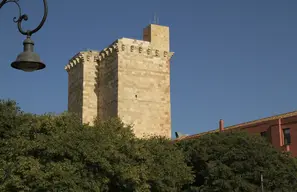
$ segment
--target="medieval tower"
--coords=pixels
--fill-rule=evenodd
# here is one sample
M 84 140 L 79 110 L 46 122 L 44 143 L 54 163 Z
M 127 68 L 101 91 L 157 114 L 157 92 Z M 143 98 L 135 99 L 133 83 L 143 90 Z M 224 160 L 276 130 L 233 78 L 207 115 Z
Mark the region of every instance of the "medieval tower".
M 81 117 L 83 123 L 92 123 L 95 118 L 98 117 L 103 120 L 108 118 L 117 116 L 121 118 L 125 124 L 132 124 L 134 133 L 138 137 L 153 135 L 165 136 L 171 139 L 171 116 L 170 93 L 170 60 L 173 54 L 170 50 L 169 27 L 152 24 L 143 30 L 143 40 L 138 40 L 126 38 L 122 38 L 117 40 L 102 51 L 84 51 L 80 52 L 71 59 L 65 68 L 68 73 L 68 111 L 76 113 Z

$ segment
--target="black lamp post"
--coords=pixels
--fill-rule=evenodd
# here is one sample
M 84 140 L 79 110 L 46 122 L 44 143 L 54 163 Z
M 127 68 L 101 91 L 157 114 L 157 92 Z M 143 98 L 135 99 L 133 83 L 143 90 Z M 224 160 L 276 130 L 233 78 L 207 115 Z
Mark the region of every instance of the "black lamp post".
M 39 55 L 34 52 L 34 43 L 31 39 L 32 34 L 33 34 L 40 30 L 46 20 L 48 11 L 47 2 L 46 0 L 43 0 L 44 8 L 44 15 L 41 22 L 40 23 L 34 30 L 29 30 L 25 31 L 23 30 L 21 25 L 23 20 L 27 21 L 29 17 L 25 14 L 21 14 L 21 8 L 19 4 L 19 0 L 4 0 L 0 1 L 0 8 L 1 10 L 2 6 L 8 3 L 12 3 L 16 4 L 19 10 L 19 14 L 18 18 L 14 17 L 13 21 L 18 24 L 17 25 L 18 29 L 20 33 L 27 36 L 23 43 L 24 47 L 24 51 L 17 56 L 16 61 L 14 61 L 11 65 L 13 68 L 24 71 L 29 72 L 40 70 L 45 68 L 45 64 L 41 62 Z

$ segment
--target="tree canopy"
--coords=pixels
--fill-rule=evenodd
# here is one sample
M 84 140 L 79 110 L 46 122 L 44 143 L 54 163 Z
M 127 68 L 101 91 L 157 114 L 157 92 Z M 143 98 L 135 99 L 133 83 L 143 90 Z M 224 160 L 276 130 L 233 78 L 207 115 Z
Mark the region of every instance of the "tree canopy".
M 186 155 L 188 165 L 193 167 L 195 175 L 195 182 L 189 185 L 190 191 L 195 191 L 208 192 L 217 191 L 251 192 L 260 191 L 262 173 L 264 180 L 264 187 L 265 191 L 287 192 L 292 191 L 296 191 L 297 187 L 297 168 L 296 159 L 291 157 L 289 154 L 281 152 L 275 148 L 263 138 L 257 135 L 252 135 L 245 132 L 235 132 L 227 131 L 227 132 L 207 134 L 202 136 L 198 139 L 194 139 L 180 142 L 175 145 L 183 150 Z
M 141 192 L 150 191 L 180 191 L 182 186 L 194 180 L 190 168 L 186 165 L 183 153 L 171 144 L 169 140 L 159 137 L 155 137 L 148 139 L 136 139 L 130 127 L 125 125 L 118 119 L 112 119 L 104 122 L 96 121 L 94 126 L 82 125 L 76 116 L 66 113 L 59 115 L 48 114 L 42 115 L 36 115 L 22 112 L 14 101 L 0 101 L 0 191 L 106 191 L 137 191 Z
M 53 114 L 35 115 L 21 111 L 16 102 L 0 100 L 0 191 L 25 192 L 30 191 L 34 192 L 53 191 L 78 191 L 103 192 L 107 191 L 140 192 L 150 191 L 155 192 L 177 192 L 182 191 L 213 192 L 217 191 L 224 192 L 251 192 L 260 191 L 261 181 L 261 173 L 264 178 L 264 191 L 288 192 L 297 190 L 297 166 L 296 159 L 285 153 L 279 151 L 261 137 L 243 132 L 226 132 L 203 135 L 199 138 L 172 143 L 171 140 L 160 137 L 153 137 L 145 139 L 136 138 L 133 133 L 132 127 L 124 124 L 117 118 L 106 121 L 96 120 L 93 126 L 81 124 L 79 118 L 72 114 L 66 113 L 58 115 Z

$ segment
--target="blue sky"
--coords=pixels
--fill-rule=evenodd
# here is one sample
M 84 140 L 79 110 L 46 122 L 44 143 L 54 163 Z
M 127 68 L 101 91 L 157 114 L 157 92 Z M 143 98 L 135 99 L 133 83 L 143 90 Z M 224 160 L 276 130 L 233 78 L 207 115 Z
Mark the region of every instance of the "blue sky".
M 225 119 L 225 125 L 231 125 L 277 114 L 297 110 L 297 74 L 297 1 L 289 0 L 251 0 L 247 1 L 239 0 L 209 0 L 205 1 L 195 0 L 182 1 L 172 0 L 152 0 L 148 1 L 130 0 L 103 1 L 93 0 L 83 1 L 73 0 L 53 1 L 49 2 L 49 12 L 48 19 L 43 28 L 31 38 L 35 41 L 35 50 L 47 65 L 45 70 L 32 73 L 26 73 L 10 68 L 10 64 L 22 50 L 22 42 L 25 37 L 19 34 L 12 18 L 18 14 L 17 9 L 13 4 L 7 4 L 0 11 L 0 99 L 15 99 L 24 111 L 40 114 L 47 112 L 54 112 L 59 113 L 67 110 L 67 74 L 64 68 L 70 58 L 78 52 L 87 49 L 101 50 L 116 39 L 124 37 L 142 39 L 142 29 L 148 25 L 156 12 L 160 20 L 160 24 L 170 26 L 171 38 L 171 50 L 175 52 L 171 65 L 172 130 L 189 134 L 193 134 L 217 128 L 219 119 Z M 23 24 L 25 28 L 33 28 L 37 26 L 43 14 L 42 0 L 29 1 L 21 0 L 23 11 L 29 15 L 29 20 Z

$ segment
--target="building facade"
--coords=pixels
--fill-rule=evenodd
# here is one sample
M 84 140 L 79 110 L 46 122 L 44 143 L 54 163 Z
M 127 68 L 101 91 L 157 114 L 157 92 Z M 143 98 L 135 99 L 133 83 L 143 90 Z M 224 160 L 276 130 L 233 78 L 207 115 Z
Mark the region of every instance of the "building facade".
M 173 54 L 170 50 L 170 42 L 169 27 L 151 24 L 143 30 L 143 40 L 139 40 L 126 38 L 122 38 L 115 41 L 109 46 L 101 51 L 81 51 L 72 58 L 64 69 L 68 72 L 68 111 L 76 113 L 81 117 L 82 123 L 88 123 L 92 124 L 95 118 L 106 120 L 111 117 L 120 117 L 124 123 L 133 125 L 133 131 L 137 137 L 144 137 L 154 135 L 163 136 L 171 138 L 171 119 L 170 84 L 170 60 Z
M 267 138 L 269 142 L 271 142 L 273 146 L 283 151 L 290 151 L 293 156 L 297 156 L 297 138 L 297 122 L 297 111 L 293 111 L 295 112 L 291 112 L 270 117 L 244 123 L 227 127 L 224 127 L 224 121 L 222 120 L 219 121 L 219 128 L 211 131 L 193 135 L 187 136 L 182 136 L 176 139 L 176 141 L 180 140 L 198 138 L 202 135 L 210 133 L 222 131 L 237 130 L 247 131 L 249 133 L 254 134 L 258 134 L 262 136 Z

